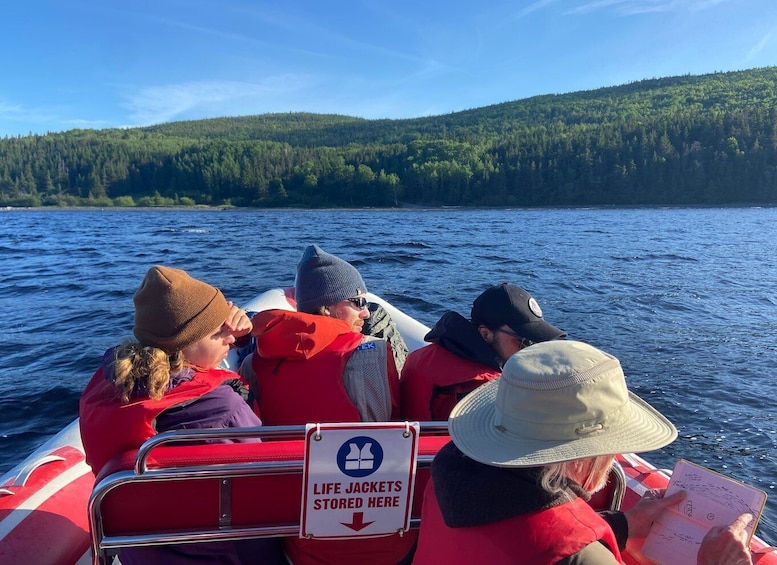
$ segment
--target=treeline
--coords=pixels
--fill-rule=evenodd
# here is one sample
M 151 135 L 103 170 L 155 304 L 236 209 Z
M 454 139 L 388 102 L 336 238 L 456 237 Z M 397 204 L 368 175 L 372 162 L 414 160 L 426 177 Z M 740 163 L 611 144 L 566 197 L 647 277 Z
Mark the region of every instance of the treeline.
M 63 133 L 0 138 L 0 206 L 102 206 L 223 205 L 269 207 L 444 205 L 479 206 L 680 205 L 777 204 L 777 67 L 738 72 L 648 80 L 622 86 L 569 94 L 541 96 L 447 115 L 407 120 L 367 120 L 344 116 L 292 113 L 180 122 L 126 130 L 74 130 Z

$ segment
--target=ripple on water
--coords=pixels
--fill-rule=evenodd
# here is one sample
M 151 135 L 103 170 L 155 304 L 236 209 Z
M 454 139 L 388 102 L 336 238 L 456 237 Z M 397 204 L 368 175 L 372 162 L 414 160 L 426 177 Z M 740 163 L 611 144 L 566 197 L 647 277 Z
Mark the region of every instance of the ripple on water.
M 469 316 L 472 300 L 488 286 L 505 281 L 525 287 L 539 300 L 547 320 L 567 330 L 571 338 L 587 341 L 618 356 L 627 374 L 629 386 L 674 421 L 681 433 L 676 443 L 645 456 L 657 465 L 670 468 L 678 457 L 688 458 L 774 492 L 777 481 L 777 424 L 771 400 L 777 394 L 777 291 L 772 283 L 777 279 L 777 209 L 691 209 L 569 210 L 223 211 L 32 211 L 5 213 L 0 228 L 0 316 L 4 331 L 0 346 L 0 472 L 7 469 L 76 416 L 79 393 L 95 369 L 104 350 L 132 333 L 132 296 L 146 270 L 154 264 L 170 264 L 220 287 L 228 298 L 240 303 L 250 300 L 262 289 L 293 284 L 296 265 L 305 247 L 313 242 L 358 266 L 369 288 L 429 326 L 448 309 Z M 777 496 L 770 496 L 758 533 L 777 544 Z

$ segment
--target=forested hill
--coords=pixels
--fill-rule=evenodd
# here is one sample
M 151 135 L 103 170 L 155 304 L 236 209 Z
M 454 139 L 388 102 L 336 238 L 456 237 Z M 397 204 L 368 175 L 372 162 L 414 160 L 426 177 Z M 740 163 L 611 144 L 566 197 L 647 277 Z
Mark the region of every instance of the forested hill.
M 777 204 L 777 67 L 744 71 L 648 80 L 621 86 L 568 94 L 539 96 L 445 115 L 403 120 L 367 120 L 348 116 L 290 113 L 176 122 L 145 128 L 77 131 L 0 139 L 0 205 L 129 205 L 346 206 L 448 205 L 479 206 L 675 205 Z

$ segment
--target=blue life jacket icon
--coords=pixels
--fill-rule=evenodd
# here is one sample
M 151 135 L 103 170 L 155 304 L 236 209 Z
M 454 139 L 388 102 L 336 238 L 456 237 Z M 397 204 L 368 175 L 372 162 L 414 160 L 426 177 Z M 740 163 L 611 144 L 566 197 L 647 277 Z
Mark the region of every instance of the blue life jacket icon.
M 343 443 L 337 454 L 337 461 L 338 467 L 345 475 L 356 478 L 368 476 L 378 470 L 382 463 L 383 459 L 383 450 L 379 442 L 372 438 L 364 436 L 359 436 L 350 439 Z

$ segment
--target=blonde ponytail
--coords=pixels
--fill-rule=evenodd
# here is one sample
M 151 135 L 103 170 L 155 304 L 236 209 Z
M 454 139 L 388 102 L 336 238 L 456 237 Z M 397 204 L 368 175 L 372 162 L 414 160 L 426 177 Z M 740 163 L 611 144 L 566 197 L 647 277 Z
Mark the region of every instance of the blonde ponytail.
M 115 354 L 115 385 L 123 402 L 128 402 L 136 390 L 143 390 L 151 399 L 158 400 L 163 396 L 169 385 L 171 373 L 179 372 L 183 367 L 183 356 L 180 351 L 170 354 L 158 348 L 151 346 L 143 346 L 136 342 L 129 341 L 118 347 Z

